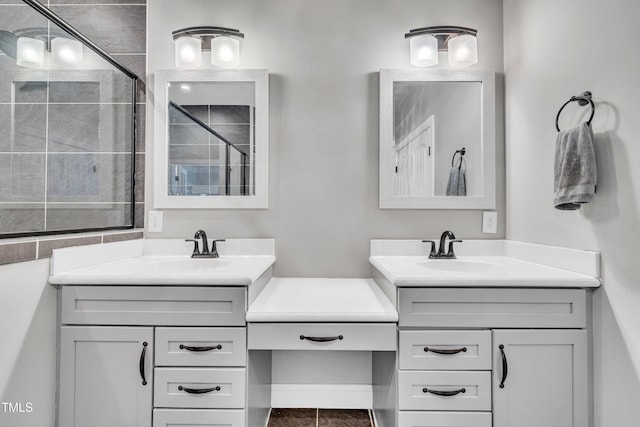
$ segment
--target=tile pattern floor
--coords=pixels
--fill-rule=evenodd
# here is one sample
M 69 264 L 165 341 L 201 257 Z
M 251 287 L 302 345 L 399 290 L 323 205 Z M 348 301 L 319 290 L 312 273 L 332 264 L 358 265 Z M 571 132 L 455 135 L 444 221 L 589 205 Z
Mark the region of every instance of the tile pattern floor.
M 269 422 L 267 427 L 375 427 L 369 410 L 345 410 L 323 409 L 310 409 L 306 408 L 294 409 L 280 409 L 272 408 Z

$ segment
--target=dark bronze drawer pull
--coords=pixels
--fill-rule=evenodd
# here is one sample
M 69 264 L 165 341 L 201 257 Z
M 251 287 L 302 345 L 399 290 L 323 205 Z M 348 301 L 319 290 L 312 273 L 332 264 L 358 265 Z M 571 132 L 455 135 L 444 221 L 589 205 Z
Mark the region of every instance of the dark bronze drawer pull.
M 313 337 L 302 335 L 300 335 L 300 340 L 307 340 L 315 342 L 328 342 L 338 340 L 343 340 L 343 335 L 336 336 L 330 337 Z
M 504 349 L 504 345 L 500 344 L 499 349 L 501 353 L 502 365 L 502 376 L 501 381 L 499 385 L 499 388 L 504 388 L 505 386 L 504 384 L 507 378 L 508 372 L 508 364 L 506 356 Z
M 143 347 L 140 358 L 139 363 L 139 369 L 140 375 L 142 379 L 142 385 L 146 387 L 147 383 L 145 373 L 146 349 L 147 350 L 148 343 L 146 341 L 144 342 L 143 343 Z
M 219 343 L 217 346 L 201 347 L 203 346 L 188 346 L 181 344 L 180 344 L 179 348 L 185 350 L 187 350 L 193 352 L 203 352 L 222 349 L 222 347 Z
M 437 354 L 448 355 L 452 355 L 457 354 L 463 352 L 467 352 L 467 347 L 463 347 L 458 349 L 450 349 L 452 350 L 444 349 L 435 349 L 427 347 L 424 347 L 424 351 L 427 352 L 432 352 Z
M 187 393 L 194 394 L 204 394 L 209 393 L 213 391 L 220 391 L 222 387 L 218 386 L 211 388 L 201 389 L 187 388 L 179 385 L 178 390 L 183 391 Z
M 434 390 L 426 388 L 423 388 L 423 393 L 429 393 L 440 396 L 454 396 L 461 393 L 465 393 L 467 389 L 463 388 L 459 389 L 460 390 L 446 391 Z

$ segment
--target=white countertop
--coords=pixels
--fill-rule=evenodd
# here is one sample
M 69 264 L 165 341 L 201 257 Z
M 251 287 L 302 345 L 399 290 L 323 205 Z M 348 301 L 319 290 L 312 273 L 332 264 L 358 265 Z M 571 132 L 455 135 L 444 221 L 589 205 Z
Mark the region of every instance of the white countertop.
M 459 257 L 455 260 L 431 260 L 426 256 L 417 257 L 413 256 L 372 256 L 369 261 L 389 281 L 396 286 L 403 287 L 429 286 L 438 287 L 550 287 L 569 288 L 574 287 L 583 288 L 600 286 L 599 280 L 590 276 L 540 264 L 502 256 L 477 256 Z
M 394 307 L 372 279 L 337 279 L 315 278 L 273 278 L 249 308 L 246 316 L 247 322 L 397 322 L 398 315 Z
M 204 286 L 208 285 L 245 286 L 252 284 L 270 267 L 275 263 L 275 256 L 227 256 L 214 259 L 193 259 L 187 256 L 180 257 L 174 256 L 142 256 L 120 261 L 97 265 L 52 276 L 48 279 L 51 284 L 66 285 L 195 285 Z
M 272 239 L 239 239 L 218 243 L 219 258 L 190 258 L 193 244 L 179 239 L 150 239 L 61 249 L 55 251 L 51 263 L 51 274 L 48 282 L 55 285 L 127 285 L 246 286 L 252 284 L 268 270 L 276 261 L 274 254 L 274 243 Z
M 401 287 L 505 287 L 588 288 L 600 286 L 599 253 L 595 252 L 501 240 L 467 240 L 457 244 L 455 248 L 457 259 L 429 259 L 428 254 L 429 246 L 419 240 L 371 240 L 370 263 L 390 284 Z

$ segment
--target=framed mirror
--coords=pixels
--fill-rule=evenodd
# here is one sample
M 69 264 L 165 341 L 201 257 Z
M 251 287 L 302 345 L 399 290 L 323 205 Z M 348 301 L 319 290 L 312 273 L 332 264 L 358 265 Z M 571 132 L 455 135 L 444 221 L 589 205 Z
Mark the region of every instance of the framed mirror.
M 380 134 L 379 207 L 401 209 L 495 209 L 495 74 L 489 71 L 449 70 L 399 70 L 387 69 L 380 71 Z
M 154 84 L 155 94 L 154 128 L 155 132 L 154 163 L 154 208 L 204 208 L 209 209 L 268 208 L 268 156 L 269 152 L 268 105 L 268 70 L 170 70 L 156 72 Z

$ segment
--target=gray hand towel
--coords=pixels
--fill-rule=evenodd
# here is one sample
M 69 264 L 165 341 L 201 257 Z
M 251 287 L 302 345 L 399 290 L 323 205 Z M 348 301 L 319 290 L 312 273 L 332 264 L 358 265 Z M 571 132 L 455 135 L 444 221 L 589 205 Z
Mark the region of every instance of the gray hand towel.
M 559 132 L 556 139 L 554 174 L 554 207 L 561 210 L 579 210 L 582 204 L 592 202 L 596 190 L 597 176 L 594 143 L 594 137 L 591 127 L 588 123 L 583 123 L 572 129 Z
M 446 196 L 466 196 L 466 185 L 465 170 L 459 167 L 452 167 L 450 170 L 449 178 L 446 189 Z

